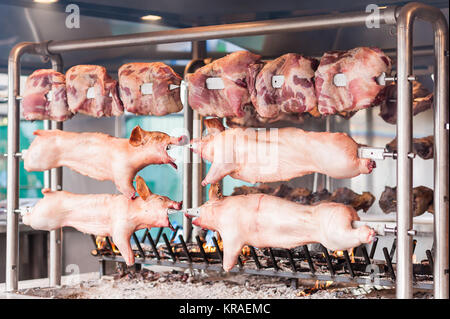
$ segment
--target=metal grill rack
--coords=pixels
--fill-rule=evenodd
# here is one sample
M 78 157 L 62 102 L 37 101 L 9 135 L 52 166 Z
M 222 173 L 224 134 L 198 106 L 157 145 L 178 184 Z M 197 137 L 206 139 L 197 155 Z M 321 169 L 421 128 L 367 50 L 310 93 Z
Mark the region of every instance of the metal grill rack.
M 396 278 L 395 265 L 392 261 L 396 248 L 396 240 L 390 249 L 383 247 L 384 260 L 374 260 L 378 244 L 377 240 L 371 245 L 369 253 L 366 245 L 362 245 L 354 249 L 354 255 L 351 259 L 348 251 L 343 251 L 342 257 L 331 254 L 324 246 L 320 245 L 320 251 L 310 251 L 307 245 L 291 249 L 281 249 L 273 248 L 257 249 L 252 246 L 248 246 L 250 252 L 244 256 L 242 252 L 238 258 L 237 265 L 230 270 L 231 273 L 240 273 L 281 277 L 296 279 L 316 279 L 316 280 L 366 284 L 374 284 L 384 286 L 394 286 Z M 134 233 L 133 238 L 135 260 L 136 264 L 157 265 L 215 271 L 219 272 L 223 271 L 222 265 L 223 253 L 217 241 L 213 236 L 214 252 L 205 252 L 203 241 L 197 235 L 194 242 L 187 244 L 182 234 L 178 236 L 179 243 L 174 244 L 177 228 L 170 239 L 163 233 L 163 228 L 159 228 L 156 238 L 152 238 L 147 228 L 140 241 Z M 413 287 L 423 289 L 433 289 L 433 260 L 431 250 L 426 250 L 427 260 L 421 263 L 413 264 Z M 111 238 L 107 237 L 105 247 L 98 248 L 96 237 L 92 235 L 95 249 L 90 253 L 99 257 L 100 269 L 100 275 L 106 274 L 106 262 L 125 262 L 120 253 L 115 252 Z M 147 250 L 143 243 L 148 239 L 150 246 Z M 417 244 L 417 240 L 413 240 L 413 252 Z M 162 236 L 164 243 L 156 246 Z
M 352 26 L 364 26 L 369 18 L 372 23 L 396 25 L 397 31 L 397 97 L 398 110 L 397 135 L 398 141 L 397 164 L 397 216 L 396 249 L 397 259 L 395 278 L 397 298 L 411 298 L 414 279 L 412 258 L 413 242 L 410 231 L 413 227 L 412 210 L 412 158 L 409 156 L 412 150 L 412 97 L 411 82 L 413 59 L 412 50 L 413 28 L 415 19 L 425 20 L 433 25 L 435 62 L 434 73 L 435 84 L 434 93 L 434 136 L 435 140 L 434 159 L 434 203 L 435 207 L 434 222 L 434 298 L 449 298 L 448 217 L 448 35 L 448 27 L 445 17 L 439 9 L 420 3 L 409 3 L 402 7 L 390 7 L 380 8 L 380 15 L 374 15 L 364 12 L 334 14 L 200 27 L 69 41 L 52 41 L 40 43 L 26 42 L 17 44 L 10 52 L 8 63 L 8 133 L 7 160 L 7 238 L 6 261 L 6 291 L 14 291 L 18 290 L 19 240 L 19 217 L 17 213 L 19 200 L 19 161 L 20 83 L 21 59 L 24 54 L 34 54 L 49 57 L 53 68 L 62 71 L 62 59 L 60 54 L 77 50 L 102 49 L 155 44 L 192 41 L 192 58 L 196 60 L 206 58 L 204 40 L 270 34 L 284 32 L 296 32 Z M 202 166 L 198 156 L 185 153 L 185 159 L 193 159 L 184 164 L 183 196 L 184 208 L 197 207 L 202 204 L 202 190 L 200 183 L 202 176 Z M 61 229 L 50 233 L 50 285 L 59 285 L 61 282 Z M 185 110 L 185 125 L 192 138 L 200 137 L 202 132 L 201 116 L 188 107 Z M 57 190 L 61 189 L 62 181 L 62 169 L 54 169 L 44 174 L 45 186 Z M 191 228 L 189 223 L 185 220 L 184 238 L 191 238 Z M 45 121 L 44 128 L 62 128 L 62 124 Z M 340 275 L 335 275 L 333 280 L 340 280 Z

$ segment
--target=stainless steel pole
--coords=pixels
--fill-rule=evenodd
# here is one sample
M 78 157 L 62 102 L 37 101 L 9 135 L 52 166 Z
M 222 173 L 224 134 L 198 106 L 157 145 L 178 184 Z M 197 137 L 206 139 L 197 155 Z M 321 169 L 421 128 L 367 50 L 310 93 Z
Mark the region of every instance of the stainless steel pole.
M 203 189 L 201 183 L 203 176 L 203 164 L 201 156 L 197 154 L 192 154 L 192 160 L 193 158 L 192 167 L 192 207 L 197 207 L 203 204 Z M 193 111 L 192 122 L 192 128 L 193 138 L 201 138 L 203 130 L 202 117 L 197 111 Z M 194 60 L 206 58 L 206 41 L 193 41 L 192 44 L 192 55 Z M 193 229 L 192 232 L 194 237 L 197 233 L 197 229 Z
M 448 39 L 448 26 L 445 17 L 441 14 L 434 27 L 435 37 L 435 71 L 434 76 L 435 80 L 434 134 L 435 141 L 434 156 L 434 240 L 435 246 L 434 269 L 434 297 L 441 299 L 449 299 L 449 192 L 448 188 L 449 182 L 449 131 L 446 127 L 449 122 L 449 92 L 449 74 L 448 55 L 446 56 L 449 50 Z
M 208 26 L 197 27 L 163 31 L 151 32 L 129 35 L 123 35 L 108 37 L 79 40 L 57 41 L 51 41 L 48 45 L 48 49 L 50 53 L 59 53 L 76 50 L 95 49 L 145 45 L 152 44 L 168 43 L 206 40 L 233 37 L 278 33 L 279 32 L 293 32 L 306 31 L 330 28 L 364 25 L 370 19 L 375 19 L 381 24 L 395 24 L 395 13 L 396 7 L 388 7 L 381 10 L 380 15 L 377 17 L 365 12 L 348 13 L 301 17 L 297 18 L 281 19 Z
M 397 70 L 397 87 L 398 91 L 397 128 L 398 147 L 397 156 L 397 280 L 396 284 L 397 292 L 397 298 L 412 298 L 412 239 L 408 232 L 412 227 L 412 160 L 409 156 L 412 150 L 412 97 L 411 82 L 407 79 L 411 74 L 413 66 L 412 55 L 412 37 L 414 21 L 416 17 L 432 23 L 435 34 L 436 75 L 435 94 L 435 138 L 436 144 L 435 149 L 438 153 L 435 157 L 435 206 L 439 211 L 434 217 L 437 254 L 436 253 L 434 280 L 436 298 L 448 298 L 448 132 L 445 128 L 448 117 L 448 72 L 445 51 L 448 47 L 448 29 L 445 17 L 439 9 L 419 3 L 409 3 L 402 8 L 399 14 L 397 22 Z
M 27 52 L 32 52 L 36 44 L 29 42 L 18 43 L 11 51 L 8 60 L 8 119 L 7 172 L 7 221 L 6 250 L 6 281 L 5 283 L 6 291 L 14 291 L 18 289 L 19 265 L 19 217 L 14 211 L 19 208 L 19 159 L 15 154 L 19 152 L 20 142 L 20 103 L 17 98 L 20 94 L 20 59 L 23 54 Z
M 50 286 L 57 286 L 61 285 L 62 267 L 62 228 L 60 229 L 50 231 L 49 242 L 49 276 Z M 62 190 L 62 168 L 55 168 L 50 171 L 51 181 L 51 189 L 54 191 Z M 52 68 L 59 72 L 63 72 L 63 64 L 62 59 L 60 55 L 53 55 L 49 58 L 51 58 Z M 62 130 L 63 126 L 62 122 L 51 121 L 51 129 L 57 129 Z

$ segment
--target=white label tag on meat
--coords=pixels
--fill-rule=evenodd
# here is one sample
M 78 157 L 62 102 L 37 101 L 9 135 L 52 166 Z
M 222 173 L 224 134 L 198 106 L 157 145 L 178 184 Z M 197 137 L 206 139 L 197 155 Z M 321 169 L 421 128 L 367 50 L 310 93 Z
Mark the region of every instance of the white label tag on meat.
M 272 77 L 272 87 L 275 88 L 281 88 L 283 86 L 284 82 L 284 76 L 282 75 L 275 75 L 273 76 Z
M 141 92 L 144 96 L 145 95 L 153 94 L 153 83 L 144 83 L 143 85 L 142 83 L 140 90 L 141 88 Z
M 214 90 L 224 89 L 224 84 L 222 79 L 216 77 L 206 78 L 206 85 L 207 89 Z
M 343 87 L 347 85 L 347 80 L 345 74 L 341 73 L 337 73 L 333 78 L 333 82 L 335 86 L 339 87 Z
M 46 95 L 47 102 L 48 101 L 52 101 L 52 98 L 53 94 L 51 89 Z
M 169 90 L 173 90 L 178 88 L 181 86 L 177 85 L 171 84 L 169 86 Z
M 181 81 L 180 90 L 180 96 L 183 107 L 186 109 L 188 105 L 188 87 L 187 83 L 183 80 Z
M 89 87 L 87 91 L 86 96 L 89 99 L 91 99 L 95 97 L 95 94 L 94 87 Z

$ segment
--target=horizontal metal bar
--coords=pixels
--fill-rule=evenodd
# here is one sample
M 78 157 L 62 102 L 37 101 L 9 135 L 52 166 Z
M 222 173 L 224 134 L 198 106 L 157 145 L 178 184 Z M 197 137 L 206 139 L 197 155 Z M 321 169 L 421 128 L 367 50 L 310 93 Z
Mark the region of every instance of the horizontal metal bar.
M 361 276 L 353 278 L 347 275 L 334 275 L 334 276 L 318 274 L 319 275 L 313 275 L 309 273 L 299 272 L 290 272 L 261 269 L 260 270 L 256 269 L 240 268 L 235 266 L 228 272 L 233 273 L 243 273 L 255 275 L 263 275 L 268 276 L 289 278 L 310 279 L 325 281 L 330 281 L 351 283 L 353 282 L 371 285 L 371 278 L 368 276 Z M 166 260 L 144 259 L 136 257 L 134 262 L 143 264 L 164 266 L 171 267 L 190 268 L 215 271 L 219 272 L 223 271 L 222 265 L 214 265 L 202 263 L 197 263 L 175 262 Z M 377 285 L 386 286 L 394 286 L 396 282 L 386 279 L 377 279 Z M 419 283 L 414 284 L 415 288 L 431 290 L 433 289 L 433 285 L 428 283 Z M 123 257 L 117 257 L 113 258 L 108 256 L 102 256 L 102 259 L 108 261 L 124 262 Z
M 381 24 L 396 24 L 396 11 L 397 7 L 388 7 L 381 10 L 379 16 L 364 12 L 342 13 L 295 18 L 248 22 L 219 25 L 188 28 L 144 33 L 78 40 L 52 41 L 48 43 L 47 50 L 53 54 L 77 50 L 96 49 L 101 49 L 167 43 L 183 42 L 246 36 L 264 35 L 282 32 L 295 32 L 342 27 L 365 25 L 367 21 L 378 22 Z

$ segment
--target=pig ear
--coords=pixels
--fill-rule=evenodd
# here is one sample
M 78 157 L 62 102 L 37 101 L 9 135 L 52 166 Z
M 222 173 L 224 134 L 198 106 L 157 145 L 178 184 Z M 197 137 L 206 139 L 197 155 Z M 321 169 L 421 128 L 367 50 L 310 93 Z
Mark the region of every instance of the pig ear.
M 145 182 L 143 178 L 139 176 L 136 176 L 136 189 L 140 197 L 144 200 L 146 200 L 152 193 Z
M 132 131 L 130 136 L 129 138 L 129 142 L 131 145 L 136 147 L 142 145 L 143 143 L 143 131 L 138 124 Z
M 222 198 L 223 197 L 221 193 L 220 187 L 218 183 L 213 183 L 215 184 L 211 184 L 208 195 L 209 195 L 209 200 L 218 200 Z

